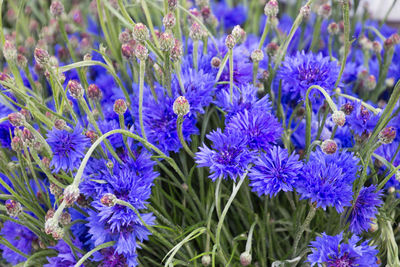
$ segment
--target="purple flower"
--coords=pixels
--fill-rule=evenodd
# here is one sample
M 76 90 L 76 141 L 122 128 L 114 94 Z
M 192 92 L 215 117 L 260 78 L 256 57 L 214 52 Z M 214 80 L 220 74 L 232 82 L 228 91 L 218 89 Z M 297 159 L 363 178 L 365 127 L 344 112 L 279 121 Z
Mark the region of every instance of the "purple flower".
M 312 266 L 340 267 L 350 266 L 367 267 L 375 267 L 379 266 L 377 263 L 377 256 L 378 250 L 376 250 L 374 246 L 369 246 L 367 241 L 362 242 L 358 245 L 361 239 L 360 237 L 353 235 L 346 244 L 343 239 L 343 232 L 335 236 L 329 236 L 324 233 L 323 232 L 322 237 L 317 237 L 316 240 L 311 242 L 312 252 L 308 257 L 308 261 Z
M 380 198 L 382 195 L 381 191 L 376 192 L 376 188 L 373 184 L 372 186 L 362 188 L 357 198 L 354 202 L 350 210 L 350 215 L 348 219 L 350 223 L 350 229 L 353 233 L 357 234 L 361 234 L 363 231 L 367 231 L 369 228 L 371 223 L 371 219 L 375 218 L 378 212 L 377 207 L 381 206 L 383 202 Z
M 347 206 L 351 206 L 351 202 L 353 194 L 352 189 L 352 183 L 357 178 L 358 160 L 352 153 L 345 151 L 327 155 L 319 150 L 311 153 L 309 162 L 305 164 L 298 180 L 296 189 L 300 194 L 302 199 L 309 199 L 313 202 L 317 202 L 317 207 L 321 207 L 325 210 L 327 206 L 335 207 L 338 213 L 343 212 L 343 208 Z
M 60 130 L 54 129 L 48 133 L 47 141 L 51 148 L 53 152 L 53 157 L 51 161 L 51 166 L 54 167 L 53 173 L 59 172 L 61 170 L 68 171 L 72 171 L 80 166 L 81 158 L 85 155 L 84 153 L 85 149 L 89 146 L 90 140 L 86 136 L 82 135 L 82 129 L 78 124 L 72 133 L 65 130 Z
M 228 124 L 226 128 L 228 131 L 232 129 L 236 130 L 246 136 L 246 143 L 250 149 L 255 150 L 266 150 L 274 143 L 278 140 L 283 132 L 281 125 L 273 115 L 262 111 L 254 110 L 250 112 L 246 110 L 239 113 L 234 116 Z
M 1 227 L 0 235 L 13 245 L 15 247 L 21 251 L 26 254 L 30 254 L 32 251 L 32 242 L 38 238 L 27 228 L 17 223 L 10 221 L 5 221 L 2 228 Z M 26 260 L 26 258 L 15 252 L 6 246 L 1 244 L 0 245 L 0 249 L 3 251 L 2 256 L 6 261 L 16 266 L 18 263 Z
M 325 57 L 320 53 L 317 55 L 310 53 L 306 54 L 304 52 L 297 52 L 296 55 L 286 58 L 278 72 L 277 75 L 278 80 L 282 78 L 282 93 L 286 96 L 293 100 L 300 98 L 304 99 L 308 88 L 313 85 L 318 85 L 325 89 L 329 93 L 331 93 L 339 73 L 340 68 L 335 61 L 330 61 L 330 57 Z M 322 95 L 317 90 L 316 89 L 310 93 L 310 99 L 315 100 Z
M 352 113 L 347 117 L 348 125 L 349 123 L 351 129 L 357 134 L 361 136 L 364 133 L 369 133 L 373 130 L 377 123 L 380 117 L 379 115 L 375 115 L 361 104 L 361 102 L 355 102 L 355 107 Z
M 44 265 L 44 267 L 73 267 L 82 256 L 83 255 L 78 252 L 76 252 L 77 259 L 75 256 L 69 245 L 63 240 L 59 240 L 56 246 L 52 247 L 50 247 L 58 252 L 58 255 L 55 257 L 47 257 L 47 259 L 49 263 Z M 78 239 L 74 239 L 72 242 L 76 247 L 80 248 L 81 244 Z
M 299 160 L 299 156 L 294 154 L 289 155 L 287 150 L 278 146 L 274 146 L 265 153 L 262 153 L 256 161 L 249 174 L 250 184 L 252 191 L 257 192 L 259 196 L 264 195 L 270 195 L 270 197 L 277 195 L 281 191 L 292 191 L 303 165 Z
M 200 147 L 200 151 L 196 153 L 196 161 L 199 167 L 209 167 L 211 173 L 209 177 L 214 181 L 221 177 L 225 179 L 229 177 L 234 180 L 239 176 L 243 175 L 247 169 L 247 165 L 252 161 L 252 157 L 254 154 L 247 149 L 246 142 L 247 142 L 246 137 L 237 131 L 230 131 L 223 133 L 218 129 L 207 135 L 207 138 L 213 142 L 212 149 L 204 145 Z

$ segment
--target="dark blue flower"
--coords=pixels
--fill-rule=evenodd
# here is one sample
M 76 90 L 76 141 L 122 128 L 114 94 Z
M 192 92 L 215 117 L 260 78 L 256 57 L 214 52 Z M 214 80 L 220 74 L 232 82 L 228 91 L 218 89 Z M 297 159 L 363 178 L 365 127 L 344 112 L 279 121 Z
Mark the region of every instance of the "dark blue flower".
M 240 89 L 234 88 L 233 92 L 232 101 L 230 99 L 230 95 L 229 91 L 221 90 L 217 95 L 217 97 L 214 103 L 226 112 L 226 118 L 228 121 L 239 112 L 246 110 L 250 111 L 255 110 L 259 111 L 260 113 L 265 112 L 263 113 L 272 112 L 271 103 L 268 95 L 266 95 L 260 99 L 258 98 L 257 93 L 257 88 L 250 84 L 242 86 L 238 88 Z
M 237 131 L 231 131 L 223 133 L 218 129 L 207 135 L 207 138 L 213 142 L 212 149 L 209 148 L 205 145 L 199 148 L 201 150 L 196 153 L 196 161 L 199 167 L 209 167 L 211 173 L 209 177 L 214 181 L 219 178 L 230 178 L 235 180 L 237 176 L 240 176 L 244 174 L 248 165 L 252 160 L 253 153 L 248 151 L 246 144 L 246 137 Z
M 328 155 L 324 154 L 321 150 L 319 150 L 311 153 L 309 162 L 305 164 L 302 171 L 296 187 L 296 189 L 300 194 L 302 199 L 309 199 L 317 204 L 317 207 L 321 207 L 325 210 L 328 207 L 335 207 L 338 213 L 343 212 L 343 208 L 347 206 L 351 206 L 351 202 L 353 194 L 352 189 L 352 183 L 357 178 L 358 160 L 352 153 L 344 151 Z
M 380 198 L 382 195 L 381 191 L 376 192 L 376 188 L 373 184 L 372 186 L 362 188 L 357 198 L 354 202 L 350 210 L 350 214 L 348 220 L 350 223 L 350 230 L 356 234 L 360 234 L 364 231 L 368 230 L 371 224 L 371 220 L 375 218 L 378 212 L 377 207 L 381 206 L 383 202 Z
M 226 128 L 227 130 L 233 129 L 238 131 L 243 134 L 246 138 L 246 143 L 250 149 L 255 150 L 266 150 L 273 144 L 278 140 L 283 132 L 281 125 L 273 115 L 269 113 L 265 113 L 264 111 L 253 110 L 249 112 L 245 109 L 244 111 L 237 114 L 231 119 Z
M 54 128 L 52 131 L 48 132 L 47 141 L 51 148 L 53 152 L 53 157 L 51 161 L 51 166 L 54 167 L 53 172 L 58 172 L 61 170 L 68 171 L 72 171 L 80 166 L 81 159 L 84 155 L 85 150 L 88 146 L 90 144 L 90 140 L 86 136 L 82 135 L 82 129 L 78 124 L 72 133 L 65 130 L 58 130 Z
M 297 52 L 296 56 L 287 57 L 283 63 L 277 74 L 277 79 L 282 81 L 282 94 L 293 100 L 300 98 L 304 99 L 308 88 L 313 85 L 318 85 L 325 89 L 329 93 L 331 93 L 339 73 L 340 68 L 335 61 L 330 61 L 330 57 L 324 57 L 321 53 L 317 55 L 310 53 L 306 54 L 303 52 Z M 322 95 L 316 90 L 312 91 L 310 94 L 310 99 L 314 101 Z
M 343 267 L 347 266 L 370 267 L 375 267 L 379 266 L 377 263 L 377 256 L 378 250 L 376 250 L 374 246 L 369 246 L 367 241 L 362 242 L 358 245 L 361 239 L 360 237 L 353 235 L 346 244 L 343 239 L 343 232 L 335 236 L 329 236 L 324 233 L 323 232 L 322 237 L 317 237 L 316 240 L 311 242 L 312 252 L 308 257 L 308 262 L 313 266 L 324 267 L 322 266 L 331 267 Z
M 50 247 L 59 253 L 56 257 L 47 257 L 48 262 L 49 263 L 42 266 L 44 267 L 73 267 L 82 256 L 82 254 L 78 252 L 75 252 L 77 257 L 77 259 L 74 254 L 74 253 L 71 249 L 71 248 L 64 240 L 60 240 L 56 245 L 56 246 Z M 71 241 L 75 247 L 81 248 L 81 244 L 78 239 L 75 239 Z
M 299 156 L 294 154 L 289 155 L 287 150 L 278 146 L 274 146 L 266 153 L 262 153 L 256 161 L 249 174 L 250 184 L 252 191 L 256 192 L 260 195 L 270 195 L 270 197 L 277 195 L 281 191 L 292 191 L 303 165 L 299 160 Z
M 363 106 L 359 100 L 355 105 L 353 112 L 348 116 L 347 117 L 347 121 L 350 127 L 354 132 L 356 134 L 361 136 L 364 133 L 368 134 L 369 133 L 373 130 L 377 123 L 380 117 L 379 115 L 380 114 L 376 115 Z
M 26 227 L 14 222 L 10 221 L 5 221 L 2 228 L 1 227 L 0 235 L 13 245 L 15 247 L 21 251 L 26 254 L 30 254 L 32 251 L 32 241 L 37 240 L 37 237 Z M 3 251 L 2 256 L 6 261 L 16 266 L 18 263 L 26 260 L 26 258 L 15 252 L 6 246 L 0 243 L 0 249 Z

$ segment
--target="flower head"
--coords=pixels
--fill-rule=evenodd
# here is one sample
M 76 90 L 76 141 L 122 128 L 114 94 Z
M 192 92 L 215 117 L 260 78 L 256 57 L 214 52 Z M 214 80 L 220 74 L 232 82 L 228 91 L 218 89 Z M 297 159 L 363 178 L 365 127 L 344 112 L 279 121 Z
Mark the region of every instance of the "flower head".
M 354 202 L 350 210 L 350 215 L 348 219 L 350 223 L 350 230 L 356 234 L 360 234 L 364 231 L 368 230 L 371 224 L 371 220 L 375 218 L 378 212 L 377 208 L 384 202 L 380 199 L 382 195 L 381 191 L 376 192 L 376 187 L 372 185 L 372 186 L 362 188 L 357 198 Z
M 348 115 L 348 122 L 352 130 L 357 134 L 361 136 L 363 134 L 369 134 L 374 128 L 379 119 L 380 115 L 375 115 L 361 104 L 361 102 L 355 102 L 355 107 L 353 111 L 349 117 Z
M 60 130 L 54 129 L 48 133 L 47 141 L 52 149 L 54 155 L 51 161 L 51 166 L 55 168 L 53 172 L 58 172 L 61 170 L 68 171 L 72 171 L 76 168 L 78 168 L 82 157 L 84 156 L 84 152 L 87 147 L 90 143 L 90 139 L 82 134 L 82 128 L 77 125 L 73 132 L 69 132 L 66 130 Z
M 302 199 L 309 199 L 317 204 L 317 207 L 321 207 L 325 210 L 327 206 L 334 207 L 339 213 L 343 212 L 343 208 L 347 206 L 351 206 L 351 202 L 353 194 L 352 189 L 352 183 L 357 178 L 358 160 L 352 153 L 344 151 L 328 155 L 319 150 L 311 153 L 309 162 L 305 164 L 297 184 L 296 189 L 300 194 Z
M 343 267 L 348 266 L 371 267 L 375 267 L 379 266 L 377 263 L 377 258 L 376 256 L 378 252 L 373 246 L 369 246 L 367 241 L 362 242 L 361 244 L 357 245 L 361 239 L 357 236 L 352 236 L 346 244 L 343 239 L 343 233 L 341 233 L 336 236 L 329 236 L 324 233 L 323 232 L 322 237 L 317 237 L 316 240 L 311 242 L 312 252 L 308 257 L 308 261 L 312 266 Z
M 247 168 L 247 166 L 252 160 L 253 153 L 249 152 L 246 145 L 246 137 L 237 131 L 228 131 L 224 133 L 219 129 L 216 130 L 207 135 L 207 138 L 213 142 L 212 149 L 209 148 L 205 145 L 199 148 L 201 150 L 196 153 L 196 161 L 200 167 L 209 167 L 211 173 L 209 177 L 214 181 L 219 178 L 225 178 L 229 177 L 233 179 L 244 174 Z
M 299 156 L 294 154 L 289 155 L 287 150 L 278 146 L 274 146 L 265 153 L 261 154 L 259 158 L 255 162 L 255 166 L 253 166 L 249 174 L 250 183 L 251 189 L 261 195 L 270 195 L 271 197 L 276 195 L 281 191 L 292 191 L 303 165 L 299 160 Z

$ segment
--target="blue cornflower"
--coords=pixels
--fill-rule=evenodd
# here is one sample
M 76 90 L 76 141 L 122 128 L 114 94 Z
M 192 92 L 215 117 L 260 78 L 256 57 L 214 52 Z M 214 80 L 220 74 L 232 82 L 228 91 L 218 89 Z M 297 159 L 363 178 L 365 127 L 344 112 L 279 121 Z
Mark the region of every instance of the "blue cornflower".
M 246 137 L 237 131 L 227 131 L 223 133 L 218 129 L 207 135 L 207 138 L 213 142 L 212 149 L 209 148 L 205 145 L 199 148 L 201 150 L 196 153 L 196 161 L 199 167 L 209 167 L 211 173 L 209 177 L 214 181 L 221 177 L 225 179 L 228 177 L 235 180 L 237 176 L 240 176 L 244 174 L 248 165 L 252 161 L 253 153 L 248 150 L 246 144 Z
M 286 96 L 293 100 L 300 98 L 304 99 L 308 88 L 313 85 L 318 85 L 325 89 L 329 93 L 331 93 L 339 73 L 340 68 L 335 61 L 331 61 L 329 57 L 324 57 L 321 52 L 317 55 L 310 53 L 306 54 L 303 50 L 302 52 L 297 52 L 296 55 L 286 58 L 279 70 L 277 74 L 277 78 L 278 80 L 282 79 L 282 93 Z M 315 101 L 320 94 L 317 90 L 310 93 L 310 99 Z
M 313 202 L 317 202 L 317 207 L 321 207 L 325 210 L 327 206 L 335 207 L 338 213 L 343 212 L 343 208 L 347 206 L 351 206 L 351 202 L 353 194 L 352 189 L 352 183 L 357 178 L 358 160 L 352 153 L 344 151 L 328 155 L 324 154 L 321 150 L 311 153 L 309 162 L 305 164 L 298 180 L 296 189 L 300 194 L 302 199 L 309 199 Z
M 367 231 L 369 228 L 371 223 L 371 219 L 375 218 L 378 212 L 377 207 L 381 206 L 383 202 L 380 199 L 382 195 L 381 191 L 376 192 L 376 188 L 373 184 L 372 186 L 362 188 L 350 211 L 350 215 L 348 219 L 350 223 L 350 229 L 353 233 L 357 234 L 361 234 L 363 231 Z
M 216 17 L 220 19 L 221 23 L 224 27 L 224 29 L 228 29 L 235 26 L 235 25 L 239 25 L 243 24 L 246 20 L 247 15 L 247 11 L 245 7 L 244 6 L 239 4 L 234 7 L 229 7 L 229 5 L 225 2 L 227 1 L 213 1 L 212 9 L 214 12 Z
M 283 131 L 281 125 L 276 118 L 272 114 L 261 111 L 254 110 L 250 112 L 246 110 L 240 112 L 234 116 L 225 128 L 229 130 L 234 129 L 246 136 L 246 143 L 250 149 L 255 150 L 266 150 L 274 143 L 279 139 Z
M 329 236 L 324 233 L 323 232 L 322 237 L 317 237 L 316 240 L 311 242 L 312 252 L 308 257 L 308 262 L 313 266 L 324 267 L 322 266 L 331 267 L 343 267 L 347 266 L 370 267 L 375 267 L 379 266 L 377 263 L 377 256 L 378 250 L 376 250 L 374 246 L 369 246 L 367 240 L 357 245 L 360 242 L 361 238 L 355 235 L 350 238 L 347 243 L 344 243 L 343 236 L 343 232 L 335 236 Z
M 266 95 L 260 99 L 257 97 L 257 93 L 258 89 L 254 86 L 250 84 L 241 86 L 238 91 L 235 87 L 233 91 L 232 102 L 230 99 L 230 93 L 225 90 L 221 90 L 217 95 L 216 99 L 214 103 L 223 110 L 227 113 L 226 118 L 228 121 L 234 116 L 238 113 L 245 110 L 251 111 L 252 110 L 256 110 L 262 113 L 266 113 L 272 111 L 271 103 L 268 95 Z
M 350 127 L 357 135 L 368 134 L 373 130 L 377 123 L 380 117 L 379 114 L 375 115 L 361 104 L 359 101 L 354 104 L 355 106 L 353 112 L 348 116 L 347 117 L 347 121 L 350 126 Z
M 58 172 L 61 170 L 67 171 L 71 171 L 78 167 L 84 154 L 85 149 L 89 146 L 90 140 L 86 136 L 82 135 L 82 129 L 78 124 L 72 133 L 65 130 L 60 130 L 54 129 L 48 133 L 47 138 L 48 143 L 52 149 L 53 153 L 53 157 L 51 161 L 51 166 L 54 167 L 53 172 Z
M 32 251 L 32 241 L 37 240 L 37 237 L 26 227 L 14 222 L 10 221 L 5 221 L 2 228 L 1 227 L 0 235 L 13 245 L 15 247 L 24 253 L 29 255 Z M 26 260 L 26 258 L 15 252 L 6 246 L 0 243 L 0 249 L 3 251 L 2 256 L 6 261 L 16 266 L 18 263 Z
M 259 196 L 264 195 L 270 195 L 270 197 L 277 195 L 281 191 L 292 191 L 298 177 L 300 171 L 303 165 L 301 161 L 299 161 L 299 156 L 294 154 L 289 155 L 287 150 L 278 146 L 274 146 L 265 153 L 262 153 L 256 161 L 249 174 L 250 184 L 252 191 L 257 192 Z
M 57 244 L 51 248 L 57 251 L 58 255 L 55 257 L 47 257 L 48 262 L 49 263 L 42 266 L 44 267 L 74 267 L 77 262 L 74 253 L 71 249 L 69 245 L 63 240 L 59 240 Z M 73 239 L 75 240 L 72 240 L 73 245 L 79 248 L 83 247 L 78 239 Z M 78 259 L 82 257 L 82 253 L 76 252 L 76 257 L 77 255 Z

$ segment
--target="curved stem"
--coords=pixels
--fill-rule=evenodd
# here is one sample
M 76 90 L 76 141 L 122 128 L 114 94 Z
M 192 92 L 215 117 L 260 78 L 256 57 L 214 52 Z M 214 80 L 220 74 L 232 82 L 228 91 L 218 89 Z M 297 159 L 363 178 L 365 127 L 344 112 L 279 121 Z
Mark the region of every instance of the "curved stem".
M 97 251 L 98 251 L 105 248 L 113 246 L 116 242 L 114 241 L 109 241 L 111 242 L 104 243 L 98 246 L 97 246 L 93 249 L 85 254 L 74 266 L 74 267 L 78 267 L 82 265 L 85 261 L 87 259 L 93 254 Z
M 351 44 L 349 39 L 350 37 L 350 28 L 349 9 L 349 3 L 348 1 L 344 1 L 343 6 L 343 11 L 344 31 L 344 53 L 340 70 L 337 80 L 336 80 L 334 88 L 337 88 L 340 82 L 346 63 L 347 57 L 350 51 L 350 44 Z

